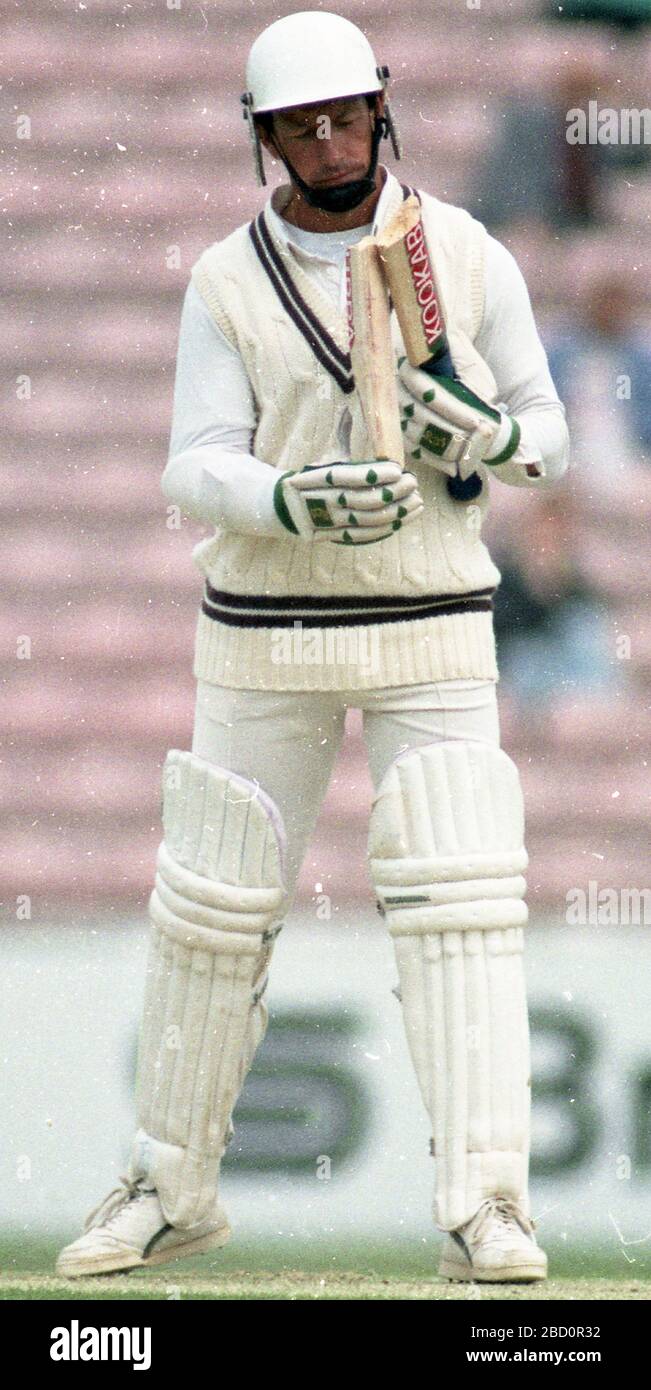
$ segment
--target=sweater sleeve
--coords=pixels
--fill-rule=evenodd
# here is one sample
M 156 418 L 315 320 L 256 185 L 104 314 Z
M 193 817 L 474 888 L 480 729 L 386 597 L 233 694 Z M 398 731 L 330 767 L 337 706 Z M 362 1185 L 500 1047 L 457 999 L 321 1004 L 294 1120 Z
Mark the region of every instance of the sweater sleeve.
M 563 475 L 569 464 L 569 442 L 564 408 L 559 399 L 550 374 L 545 352 L 538 333 L 526 284 L 514 257 L 500 242 L 488 235 L 486 249 L 486 289 L 484 315 L 475 343 L 477 350 L 490 366 L 496 379 L 501 408 L 518 420 L 522 434 L 522 444 L 528 458 L 543 462 L 545 477 L 531 479 L 521 466 L 512 461 L 496 466 L 494 473 L 503 482 L 543 489 Z
M 198 290 L 191 280 L 186 291 L 180 324 L 169 457 L 161 482 L 163 494 L 190 517 L 236 531 L 275 538 L 287 538 L 287 531 L 279 520 L 273 504 L 273 490 L 279 474 L 274 467 L 255 457 L 250 451 L 256 423 L 255 408 L 248 377 L 241 358 L 214 321 Z

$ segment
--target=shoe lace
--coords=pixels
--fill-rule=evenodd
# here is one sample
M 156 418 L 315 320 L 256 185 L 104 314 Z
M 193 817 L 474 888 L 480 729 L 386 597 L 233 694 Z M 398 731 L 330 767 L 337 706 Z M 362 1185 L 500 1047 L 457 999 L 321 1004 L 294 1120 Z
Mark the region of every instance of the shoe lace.
M 529 1235 L 533 1232 L 534 1226 L 530 1219 L 526 1217 L 516 1202 L 510 1199 L 498 1197 L 486 1199 L 479 1209 L 481 1216 L 474 1227 L 473 1236 L 474 1241 L 479 1240 L 489 1226 L 494 1227 L 495 1223 L 500 1227 L 507 1230 L 515 1224 Z
M 502 1225 L 509 1226 L 515 1222 L 529 1235 L 533 1229 L 533 1224 L 530 1219 L 526 1217 L 521 1209 L 515 1201 L 505 1198 L 492 1199 L 489 1205 L 493 1219 Z
M 95 1227 L 108 1224 L 124 1207 L 129 1202 L 150 1195 L 148 1191 L 141 1188 L 139 1178 L 135 1183 L 130 1181 L 126 1176 L 120 1176 L 119 1185 L 115 1188 L 99 1203 L 91 1211 L 86 1219 L 83 1229 L 85 1232 Z

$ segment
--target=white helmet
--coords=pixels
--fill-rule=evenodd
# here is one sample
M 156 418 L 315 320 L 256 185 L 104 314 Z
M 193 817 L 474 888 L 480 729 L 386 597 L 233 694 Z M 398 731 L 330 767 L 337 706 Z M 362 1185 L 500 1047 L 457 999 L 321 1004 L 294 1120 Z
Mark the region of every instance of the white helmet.
M 247 61 L 246 84 L 252 99 L 251 109 L 254 114 L 382 90 L 383 84 L 371 46 L 362 31 L 345 18 L 331 13 L 310 11 L 293 14 L 272 23 L 254 42 Z
M 246 71 L 247 90 L 241 97 L 253 144 L 254 157 L 259 183 L 266 184 L 260 146 L 253 119 L 255 115 L 291 107 L 386 90 L 389 68 L 378 66 L 370 44 L 360 29 L 345 18 L 330 12 L 308 11 L 286 16 L 267 27 L 254 42 L 250 51 Z M 400 159 L 400 146 L 387 101 L 385 107 L 386 133 L 390 135 L 396 158 Z

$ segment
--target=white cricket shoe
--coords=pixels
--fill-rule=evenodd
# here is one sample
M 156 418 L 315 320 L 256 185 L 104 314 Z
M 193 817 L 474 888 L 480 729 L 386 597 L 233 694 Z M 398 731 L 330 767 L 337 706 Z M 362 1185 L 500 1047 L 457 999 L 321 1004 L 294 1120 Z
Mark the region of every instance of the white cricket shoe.
M 69 1278 L 97 1275 L 150 1266 L 201 1253 L 227 1243 L 231 1233 L 227 1218 L 221 1207 L 217 1207 L 213 1218 L 190 1228 L 181 1229 L 170 1226 L 163 1212 L 156 1192 L 121 1178 L 120 1185 L 90 1213 L 84 1225 L 84 1234 L 61 1251 L 56 1266 L 56 1274 Z
M 531 1282 L 545 1278 L 547 1274 L 547 1257 L 536 1243 L 531 1222 L 513 1201 L 502 1198 L 491 1198 L 484 1201 L 471 1220 L 459 1229 L 448 1233 L 439 1269 L 440 1276 L 453 1280 L 485 1282 Z

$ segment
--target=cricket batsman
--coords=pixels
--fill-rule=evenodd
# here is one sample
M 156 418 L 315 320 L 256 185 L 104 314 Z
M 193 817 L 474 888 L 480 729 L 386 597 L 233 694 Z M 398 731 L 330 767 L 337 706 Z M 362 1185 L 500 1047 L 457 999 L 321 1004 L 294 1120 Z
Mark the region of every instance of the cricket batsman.
M 491 602 L 500 577 L 480 536 L 491 485 L 546 487 L 568 467 L 567 430 L 521 274 L 511 254 L 465 211 L 418 189 L 427 244 L 444 302 L 453 375 L 434 377 L 408 362 L 394 312 L 390 324 L 406 461 L 375 457 L 350 365 L 344 275 L 346 248 L 383 229 L 411 193 L 378 159 L 382 139 L 401 152 L 387 93 L 389 74 L 358 27 L 335 14 L 311 10 L 272 22 L 251 46 L 242 101 L 260 182 L 265 151 L 288 172 L 257 218 L 205 249 L 192 268 L 181 318 L 170 457 L 161 484 L 168 499 L 215 530 L 193 553 L 205 583 L 195 646 L 196 712 L 191 750 L 170 750 L 163 773 L 163 834 L 150 906 L 151 942 L 138 1065 L 137 1127 L 126 1177 L 89 1217 L 82 1236 L 62 1251 L 56 1270 L 69 1278 L 155 1265 L 224 1245 L 231 1233 L 218 1194 L 220 1162 L 232 1132 L 231 1114 L 268 1022 L 263 995 L 270 963 L 343 736 L 346 708 L 361 708 L 374 795 L 369 827 L 369 871 L 383 919 L 393 940 L 408 1047 L 431 1126 L 435 1174 L 434 1220 L 445 1235 L 440 1273 L 451 1280 L 534 1281 L 546 1276 L 546 1257 L 534 1237 L 528 1202 L 530 1095 L 528 1022 L 522 955 L 526 909 L 522 795 L 516 766 L 500 747 Z

